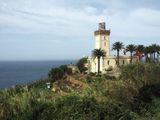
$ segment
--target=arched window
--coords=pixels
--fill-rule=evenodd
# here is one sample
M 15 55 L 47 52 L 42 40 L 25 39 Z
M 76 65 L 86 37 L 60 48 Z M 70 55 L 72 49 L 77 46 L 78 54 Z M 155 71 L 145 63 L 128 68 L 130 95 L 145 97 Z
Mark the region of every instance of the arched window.
M 109 66 L 110 62 L 108 59 L 108 64 Z

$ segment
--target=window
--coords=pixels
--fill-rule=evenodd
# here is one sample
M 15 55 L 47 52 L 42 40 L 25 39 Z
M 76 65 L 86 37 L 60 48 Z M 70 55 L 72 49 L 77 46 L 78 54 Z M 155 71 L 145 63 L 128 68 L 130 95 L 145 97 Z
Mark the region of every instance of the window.
M 108 59 L 108 64 L 109 66 L 110 62 Z
M 123 64 L 125 64 L 125 61 L 123 59 Z

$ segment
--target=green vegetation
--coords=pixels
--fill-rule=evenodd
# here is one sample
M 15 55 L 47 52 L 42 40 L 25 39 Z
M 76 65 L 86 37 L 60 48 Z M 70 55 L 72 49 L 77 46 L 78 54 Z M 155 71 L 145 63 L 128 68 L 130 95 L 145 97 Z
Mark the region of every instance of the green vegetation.
M 52 81 L 50 82 L 54 82 L 65 77 L 66 74 L 70 75 L 71 73 L 72 75 L 72 69 L 67 67 L 67 65 L 61 65 L 61 66 L 56 68 L 52 68 L 48 75 L 50 80 Z
M 85 73 L 87 69 L 88 68 L 84 65 L 87 63 L 87 59 L 89 58 L 85 57 L 83 58 L 82 58 L 77 62 L 77 66 L 81 73 Z
M 94 74 L 87 75 L 77 74 L 79 73 L 68 75 L 67 70 L 66 66 L 62 66 L 58 68 L 52 69 L 49 74 L 49 78 L 44 80 L 36 81 L 30 84 L 22 86 L 16 86 L 13 88 L 2 90 L 0 92 L 0 120 L 159 120 L 160 118 L 160 64 L 149 63 L 145 64 L 142 63 L 132 64 L 125 66 L 120 67 L 121 71 L 120 77 L 116 78 L 107 74 L 101 76 L 97 76 Z M 52 89 L 47 89 L 46 82 L 50 81 L 52 77 Z M 65 74 L 67 74 L 65 78 L 57 73 L 59 72 Z M 54 76 L 53 74 L 58 74 Z
M 129 50 L 130 53 L 130 57 L 131 63 L 132 65 L 133 53 L 136 49 L 136 46 L 132 44 L 131 44 L 127 46 L 126 47 L 126 51 L 128 52 Z

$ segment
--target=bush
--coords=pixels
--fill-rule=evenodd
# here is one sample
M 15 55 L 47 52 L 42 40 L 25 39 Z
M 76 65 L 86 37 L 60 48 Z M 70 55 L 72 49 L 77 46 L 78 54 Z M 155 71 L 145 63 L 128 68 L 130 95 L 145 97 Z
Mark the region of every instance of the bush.
M 61 79 L 66 75 L 68 74 L 69 75 L 73 74 L 72 73 L 72 69 L 67 67 L 67 65 L 61 65 L 60 67 L 56 68 L 52 68 L 48 75 L 51 81 L 53 82 Z
M 87 62 L 87 58 L 85 57 L 86 58 L 82 58 L 77 62 L 77 66 L 81 73 L 82 73 L 86 72 L 87 68 L 86 66 L 85 68 L 85 66 Z
M 51 69 L 51 70 L 48 75 L 52 82 L 56 81 L 63 78 L 65 74 L 63 70 L 59 68 L 55 68 Z
M 140 88 L 144 86 L 151 85 L 156 83 L 156 84 L 160 83 L 160 64 L 150 64 L 152 63 L 148 64 L 139 63 L 135 64 L 131 64 L 126 66 L 123 66 L 121 69 L 121 73 L 120 78 L 126 81 L 127 82 L 131 82 L 133 83 L 135 87 Z
M 115 76 L 105 75 L 103 76 L 108 80 L 116 80 L 116 77 Z
M 153 85 L 145 86 L 139 89 L 139 94 L 136 96 L 135 97 L 133 102 L 132 105 L 133 110 L 137 112 L 141 113 L 145 111 L 148 111 L 149 110 L 150 102 L 151 104 L 153 100 L 158 99 L 160 98 L 160 91 L 159 93 L 160 89 L 160 84 L 157 84 Z

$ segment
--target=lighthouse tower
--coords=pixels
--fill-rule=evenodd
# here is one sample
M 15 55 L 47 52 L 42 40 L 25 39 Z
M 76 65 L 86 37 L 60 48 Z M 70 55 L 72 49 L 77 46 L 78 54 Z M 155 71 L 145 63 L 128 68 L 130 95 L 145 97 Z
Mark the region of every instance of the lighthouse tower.
M 106 29 L 106 25 L 104 21 L 101 21 L 99 24 L 99 29 L 94 32 L 95 38 L 95 49 L 101 49 L 105 51 L 106 55 L 106 57 L 110 56 L 110 30 L 108 30 Z
M 103 59 L 101 56 L 100 61 L 100 70 L 102 73 L 106 73 L 108 69 L 113 69 L 117 68 L 117 57 L 110 54 L 110 30 L 106 29 L 106 25 L 104 21 L 102 21 L 99 23 L 99 27 L 98 30 L 94 31 L 95 41 L 95 49 L 102 49 L 106 54 L 106 55 Z M 88 69 L 88 73 L 93 72 L 93 73 L 97 73 L 98 71 L 98 59 L 92 56 L 89 56 L 88 59 L 88 65 L 87 63 Z M 120 64 L 118 65 L 123 65 L 130 64 L 130 57 L 128 56 L 120 56 L 119 61 Z M 133 57 L 133 61 L 136 62 L 137 60 L 136 56 L 134 59 Z

